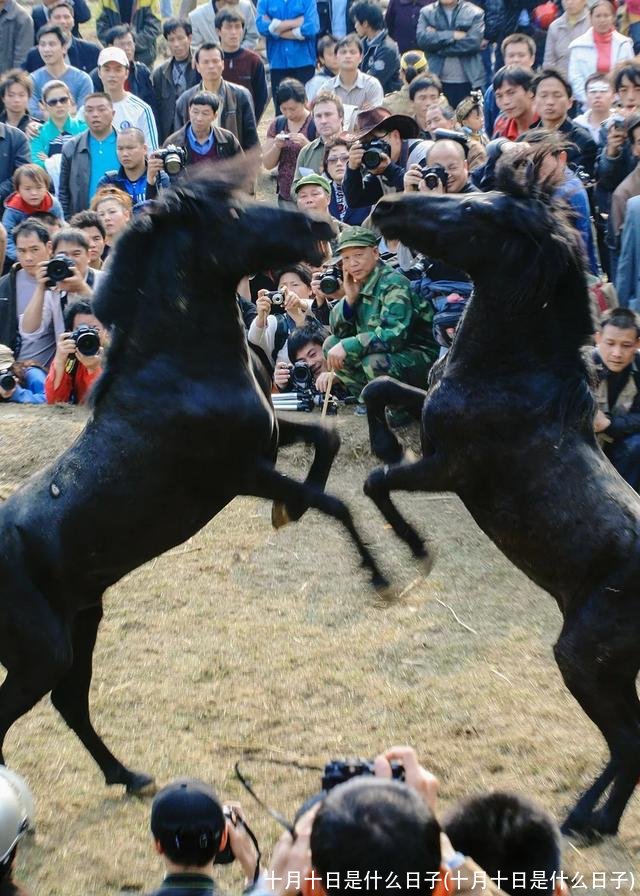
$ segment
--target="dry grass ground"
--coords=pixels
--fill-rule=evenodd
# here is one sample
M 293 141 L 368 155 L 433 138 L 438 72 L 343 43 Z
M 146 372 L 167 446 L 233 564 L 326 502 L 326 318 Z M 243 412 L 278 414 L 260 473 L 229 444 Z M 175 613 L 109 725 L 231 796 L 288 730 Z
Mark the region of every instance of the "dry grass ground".
M 577 792 L 595 775 L 605 755 L 601 738 L 562 686 L 550 649 L 561 622 L 554 603 L 507 562 L 477 528 L 457 499 L 442 494 L 401 499 L 432 540 L 438 558 L 431 576 L 425 580 L 361 494 L 361 482 L 371 465 L 363 422 L 346 415 L 337 421 L 345 441 L 328 486 L 351 504 L 363 530 L 403 595 L 386 606 L 376 601 L 341 530 L 315 513 L 276 533 L 270 527 L 270 506 L 258 500 L 237 499 L 195 538 L 133 573 L 106 593 L 106 612 L 97 647 L 91 701 L 96 725 L 116 754 L 135 767 L 152 772 L 160 784 L 179 774 L 196 774 L 214 782 L 221 794 L 242 799 L 267 850 L 279 833 L 275 824 L 244 795 L 233 776 L 233 763 L 240 757 L 300 759 L 321 765 L 329 757 L 372 754 L 390 744 L 410 741 L 439 777 L 444 804 L 472 790 L 501 787 L 533 795 L 561 817 Z M 143 893 L 159 879 L 161 869 L 151 850 L 147 832 L 149 800 L 126 797 L 120 789 L 106 789 L 97 768 L 46 700 L 13 727 L 6 744 L 7 761 L 30 780 L 38 805 L 37 834 L 20 851 L 20 873 L 38 895 Z M 71 442 L 85 421 L 82 410 L 0 407 L 0 494 L 4 496 Z M 566 865 L 573 872 L 637 870 L 640 863 L 640 800 L 633 798 L 618 839 L 579 852 L 567 846 Z M 317 774 L 252 764 L 254 782 L 275 806 L 288 813 L 319 785 Z M 309 461 L 304 450 L 283 452 L 281 466 L 301 476 Z M 239 882 L 233 867 L 223 877 L 234 890 Z M 589 887 L 576 892 L 603 894 Z

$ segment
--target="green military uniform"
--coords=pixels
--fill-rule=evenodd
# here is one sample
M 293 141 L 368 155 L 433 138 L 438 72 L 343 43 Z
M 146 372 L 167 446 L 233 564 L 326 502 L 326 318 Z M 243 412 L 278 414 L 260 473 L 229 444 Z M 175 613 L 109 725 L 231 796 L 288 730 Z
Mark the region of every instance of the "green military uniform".
M 433 310 L 429 304 L 419 306 L 411 291 L 410 281 L 403 275 L 380 261 L 362 285 L 355 305 L 350 306 L 345 297 L 331 310 L 330 325 L 333 334 L 325 340 L 323 348 L 325 355 L 340 342 L 346 353 L 345 363 L 336 375 L 353 395 L 358 396 L 366 384 L 377 376 L 388 375 L 408 384 L 426 388 L 429 369 L 438 356 L 439 350 L 432 333 Z M 378 238 L 365 227 L 348 227 L 339 237 L 339 250 L 353 246 L 376 246 Z

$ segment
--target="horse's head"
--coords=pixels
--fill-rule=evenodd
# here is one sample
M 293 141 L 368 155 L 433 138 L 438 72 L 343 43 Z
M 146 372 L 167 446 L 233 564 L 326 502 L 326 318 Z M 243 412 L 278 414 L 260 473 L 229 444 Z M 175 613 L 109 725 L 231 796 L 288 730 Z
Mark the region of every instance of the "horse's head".
M 218 294 L 232 294 L 243 276 L 305 260 L 318 265 L 323 257 L 318 243 L 334 236 L 329 223 L 312 220 L 298 212 L 282 210 L 253 200 L 238 191 L 237 171 L 223 172 L 222 178 L 217 170 L 197 176 L 161 194 L 150 213 L 139 216 L 119 240 L 110 267 L 96 300 L 96 313 L 105 324 L 116 323 L 127 330 L 135 314 L 142 294 L 147 294 L 152 301 L 156 316 L 180 303 L 195 308 L 212 307 Z

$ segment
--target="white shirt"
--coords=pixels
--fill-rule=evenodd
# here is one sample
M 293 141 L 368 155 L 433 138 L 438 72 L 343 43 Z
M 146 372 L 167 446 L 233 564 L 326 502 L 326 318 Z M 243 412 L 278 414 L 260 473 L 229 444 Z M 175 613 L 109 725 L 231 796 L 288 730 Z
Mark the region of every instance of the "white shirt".
M 138 97 L 131 93 L 125 91 L 125 97 L 121 100 L 113 103 L 115 113 L 113 121 L 114 127 L 120 131 L 132 127 L 138 128 L 145 134 L 145 141 L 150 151 L 157 149 L 159 145 L 156 122 L 150 106 Z

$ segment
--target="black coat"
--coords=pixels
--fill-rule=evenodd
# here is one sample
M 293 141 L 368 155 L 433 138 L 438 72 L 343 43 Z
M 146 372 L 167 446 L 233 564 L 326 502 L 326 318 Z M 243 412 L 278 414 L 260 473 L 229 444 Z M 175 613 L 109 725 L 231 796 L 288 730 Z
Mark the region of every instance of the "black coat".
M 20 130 L 0 122 L 0 204 L 2 204 L 14 190 L 12 179 L 14 171 L 20 166 L 31 162 L 31 155 L 29 145 L 25 136 Z
M 76 37 L 80 37 L 79 25 L 90 21 L 91 17 L 91 11 L 86 0 L 73 0 L 74 10 L 74 26 L 71 33 Z M 31 13 L 34 24 L 34 31 L 36 36 L 39 29 L 49 22 L 43 3 L 32 8 Z
M 156 120 L 161 144 L 174 129 L 174 121 L 178 96 L 173 82 L 172 71 L 173 58 L 156 67 L 152 74 L 152 81 L 155 97 Z M 201 78 L 192 63 L 185 69 L 186 89 L 193 87 L 200 82 Z
M 0 344 L 8 346 L 16 355 L 19 351 L 19 340 L 17 304 L 16 277 L 20 264 L 14 264 L 8 273 L 0 278 Z
M 73 37 L 67 53 L 70 65 L 83 71 L 89 74 L 96 68 L 101 46 L 95 43 L 74 37 Z M 41 56 L 37 46 L 35 46 L 29 52 L 23 65 L 23 68 L 30 73 L 43 66 L 44 62 Z

